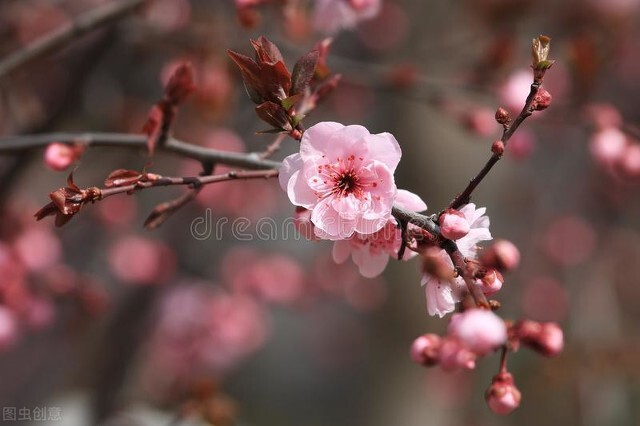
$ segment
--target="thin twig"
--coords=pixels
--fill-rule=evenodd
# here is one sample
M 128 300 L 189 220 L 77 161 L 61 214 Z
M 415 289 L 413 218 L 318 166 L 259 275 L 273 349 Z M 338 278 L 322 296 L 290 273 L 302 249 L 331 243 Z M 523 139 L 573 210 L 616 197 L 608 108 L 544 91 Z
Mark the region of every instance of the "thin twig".
M 93 147 L 113 147 L 143 150 L 147 148 L 147 136 L 140 134 L 96 133 L 88 132 L 86 133 L 54 133 L 46 134 L 13 136 L 0 139 L 0 154 L 11 154 L 36 148 L 45 147 L 53 142 L 72 144 L 78 143 Z M 279 162 L 260 158 L 260 153 L 236 153 L 212 149 L 170 138 L 165 145 L 158 147 L 159 149 L 174 153 L 181 156 L 204 162 L 217 163 L 231 166 L 257 170 L 262 169 L 271 169 L 279 167 Z
M 156 179 L 137 182 L 133 184 L 109 188 L 101 189 L 99 199 L 103 199 L 114 195 L 136 191 L 155 187 L 159 187 L 181 185 L 186 185 L 195 188 L 210 184 L 234 180 L 263 179 L 273 178 L 278 176 L 278 169 L 266 169 L 268 170 L 244 171 L 231 171 L 225 174 L 205 176 L 183 177 L 168 177 L 162 176 Z
M 53 52 L 63 47 L 70 41 L 102 26 L 133 11 L 145 1 L 143 0 L 120 0 L 122 1 L 111 2 L 88 12 L 82 15 L 69 24 L 55 30 L 41 37 L 0 61 L 0 80 L 13 71 L 27 63 L 37 58 Z
M 503 156 L 495 153 L 489 159 L 480 171 L 469 183 L 462 193 L 456 196 L 453 201 L 449 204 L 449 208 L 457 209 L 470 201 L 472 193 L 493 167 Z M 523 108 L 520 113 L 510 125 L 505 125 L 501 139 L 505 147 L 510 139 L 525 119 L 532 115 L 533 111 L 533 101 L 542 84 L 534 82 L 531 86 L 530 91 Z
M 268 145 L 266 149 L 260 154 L 260 158 L 263 159 L 269 158 L 279 150 L 282 143 L 285 139 L 287 135 L 283 133 L 279 134 L 278 135 L 272 143 Z

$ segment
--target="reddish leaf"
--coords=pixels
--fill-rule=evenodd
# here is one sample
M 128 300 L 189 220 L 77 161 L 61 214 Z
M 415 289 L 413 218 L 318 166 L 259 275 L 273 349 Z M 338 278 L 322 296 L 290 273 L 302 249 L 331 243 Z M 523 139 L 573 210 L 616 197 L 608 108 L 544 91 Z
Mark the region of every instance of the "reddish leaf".
M 117 169 L 109 174 L 105 181 L 105 187 L 109 188 L 114 187 L 118 187 L 135 184 L 143 177 L 142 173 L 133 170 L 121 169 Z
M 161 132 L 162 122 L 164 114 L 161 108 L 157 104 L 152 107 L 149 113 L 146 121 L 143 127 L 143 131 L 147 136 L 147 147 L 149 155 L 153 155 L 155 148 Z
M 50 202 L 43 207 L 34 214 L 35 217 L 37 221 L 41 220 L 45 217 L 58 214 L 60 211 L 55 203 L 51 202 Z
M 287 112 L 279 105 L 273 102 L 267 101 L 256 107 L 256 112 L 261 119 L 279 129 L 286 131 L 291 131 L 292 129 Z
M 252 59 L 246 56 L 230 50 L 227 51 L 228 56 L 232 59 L 239 69 L 243 78 L 247 92 L 252 101 L 257 104 L 261 103 L 263 100 L 263 93 L 261 81 L 261 70 L 257 63 Z
M 319 50 L 313 50 L 302 57 L 295 64 L 291 78 L 292 83 L 291 94 L 296 94 L 303 93 L 310 83 L 313 78 L 319 59 Z
M 173 73 L 165 89 L 165 93 L 170 102 L 174 104 L 182 103 L 196 88 L 194 80 L 193 66 L 189 63 L 183 63 Z
M 257 62 L 261 63 L 259 62 L 274 64 L 278 62 L 283 62 L 284 64 L 284 59 L 280 51 L 277 46 L 270 41 L 264 36 L 260 36 L 256 41 L 252 40 L 250 41 L 252 45 L 256 52 L 256 56 Z

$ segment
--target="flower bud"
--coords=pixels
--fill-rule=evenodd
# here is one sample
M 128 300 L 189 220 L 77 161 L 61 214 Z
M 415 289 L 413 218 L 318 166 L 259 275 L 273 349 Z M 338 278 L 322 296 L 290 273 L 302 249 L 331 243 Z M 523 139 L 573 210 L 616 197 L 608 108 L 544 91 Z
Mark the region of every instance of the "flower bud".
M 66 144 L 58 143 L 53 143 L 48 145 L 44 155 L 44 162 L 47 167 L 55 171 L 62 171 L 68 168 L 77 158 L 76 151 L 73 147 Z
M 493 379 L 491 385 L 487 390 L 485 394 L 485 398 L 491 410 L 496 414 L 505 415 L 509 414 L 519 406 L 521 401 L 521 394 L 514 383 L 513 377 L 510 373 L 505 372 L 497 374 Z
M 463 213 L 453 209 L 448 209 L 440 216 L 439 221 L 441 233 L 444 238 L 452 240 L 456 240 L 461 238 L 468 234 L 470 230 L 470 226 Z
M 494 268 L 503 271 L 513 270 L 517 267 L 520 261 L 520 253 L 518 249 L 514 244 L 507 240 L 496 240 L 491 246 L 483 251 L 480 257 L 480 260 L 483 265 L 489 268 Z
M 546 356 L 556 356 L 562 351 L 564 344 L 563 334 L 562 330 L 557 323 L 551 322 L 543 323 L 527 320 L 517 322 L 514 327 L 515 337 L 519 339 L 521 343 Z
M 462 343 L 472 351 L 480 356 L 485 355 L 494 350 L 505 343 L 507 339 L 507 329 L 503 320 L 491 311 L 482 309 L 470 309 L 462 313 L 454 315 L 451 320 L 448 330 L 451 335 L 457 336 Z
M 533 110 L 538 111 L 542 111 L 550 106 L 552 100 L 552 96 L 549 92 L 542 88 L 540 88 L 534 97 L 531 105 Z
M 411 347 L 410 354 L 413 361 L 424 366 L 432 366 L 438 363 L 438 354 L 441 344 L 441 340 L 439 336 L 434 334 L 425 334 L 415 339 Z
M 482 287 L 483 293 L 487 296 L 491 296 L 498 292 L 502 287 L 504 280 L 502 274 L 494 269 L 489 269 L 484 276 L 480 280 Z
M 504 126 L 510 123 L 511 119 L 509 112 L 505 109 L 501 107 L 500 107 L 496 110 L 495 115 L 495 120 L 500 124 Z
M 504 153 L 505 147 L 504 142 L 500 140 L 497 140 L 492 144 L 491 149 L 492 153 L 497 154 L 495 155 L 502 156 Z
M 454 337 L 443 339 L 438 355 L 439 361 L 442 368 L 447 371 L 453 371 L 461 369 L 474 369 L 477 355 L 463 344 L 460 340 Z

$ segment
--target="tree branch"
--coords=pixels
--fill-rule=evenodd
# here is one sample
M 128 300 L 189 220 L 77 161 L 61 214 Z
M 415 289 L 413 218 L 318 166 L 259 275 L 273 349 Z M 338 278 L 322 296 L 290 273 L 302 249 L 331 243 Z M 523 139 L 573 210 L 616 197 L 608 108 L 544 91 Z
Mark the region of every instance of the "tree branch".
M 72 144 L 78 143 L 93 147 L 113 147 L 146 150 L 147 146 L 147 135 L 108 133 L 55 133 L 35 135 L 25 135 L 0 138 L 0 154 L 9 154 L 44 147 L 53 142 Z M 236 153 L 212 149 L 180 141 L 171 137 L 166 143 L 157 148 L 185 157 L 207 163 L 217 163 L 231 166 L 257 170 L 279 168 L 280 162 L 260 158 L 260 153 Z
M 122 0 L 108 3 L 84 14 L 69 24 L 54 30 L 6 57 L 0 63 L 0 80 L 13 71 L 27 63 L 37 58 L 51 53 L 64 46 L 70 41 L 100 27 L 133 11 L 145 1 L 143 0 Z
M 502 154 L 494 153 L 489 159 L 480 171 L 469 183 L 462 193 L 456 196 L 453 201 L 449 204 L 449 208 L 458 209 L 463 205 L 469 203 L 473 192 L 482 181 L 497 162 L 502 158 Z M 520 113 L 510 125 L 505 124 L 501 140 L 505 147 L 510 139 L 519 127 L 533 112 L 533 103 L 536 95 L 541 87 L 541 83 L 534 82 L 531 86 L 530 91 L 523 108 Z

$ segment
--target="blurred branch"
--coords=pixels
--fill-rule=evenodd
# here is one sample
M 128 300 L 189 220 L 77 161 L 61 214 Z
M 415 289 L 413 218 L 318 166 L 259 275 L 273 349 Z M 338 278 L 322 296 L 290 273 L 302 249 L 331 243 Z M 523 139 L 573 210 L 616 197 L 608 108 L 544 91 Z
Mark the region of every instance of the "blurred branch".
M 120 1 L 112 2 L 84 14 L 71 23 L 46 34 L 0 61 L 0 80 L 13 71 L 25 64 L 37 58 L 53 52 L 63 47 L 70 41 L 96 29 L 133 11 L 145 1 L 143 0 L 122 0 Z
M 80 143 L 89 146 L 114 147 L 136 149 L 147 149 L 147 135 L 107 133 L 53 133 L 49 134 L 12 136 L 0 139 L 0 154 L 9 154 L 44 147 L 54 142 L 70 144 Z M 209 162 L 250 169 L 271 169 L 279 167 L 281 163 L 261 158 L 261 153 L 235 153 L 206 148 L 171 138 L 158 149 L 203 162 Z

